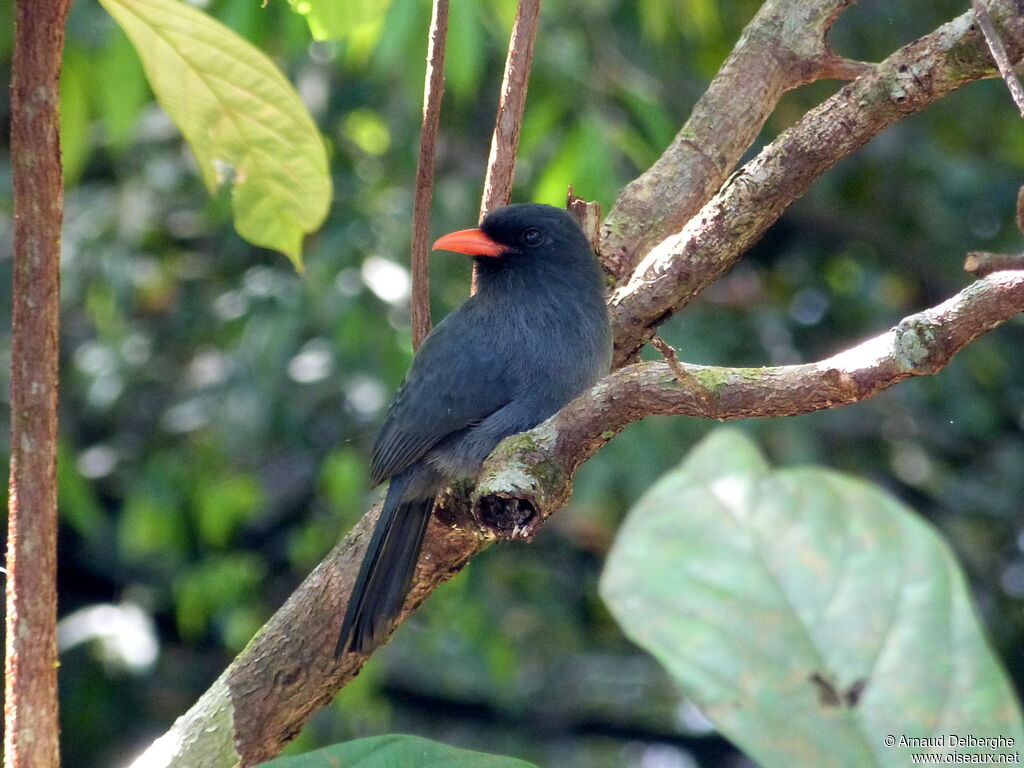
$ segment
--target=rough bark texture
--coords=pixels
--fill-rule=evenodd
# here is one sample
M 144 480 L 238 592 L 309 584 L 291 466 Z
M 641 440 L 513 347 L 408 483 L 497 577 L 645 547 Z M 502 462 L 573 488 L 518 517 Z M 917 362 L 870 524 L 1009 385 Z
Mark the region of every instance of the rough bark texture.
M 972 7 L 978 25 L 985 37 L 993 58 L 1022 117 L 1024 117 L 1024 88 L 1014 72 L 1012 63 L 1002 42 L 1000 34 L 988 13 L 984 0 L 972 0 Z M 1024 6 L 1020 10 L 1024 14 Z
M 473 496 L 476 508 L 486 507 L 490 519 L 530 519 L 525 527 L 520 521 L 517 536 L 532 536 L 537 526 L 569 498 L 574 471 L 629 423 L 649 415 L 678 415 L 726 420 L 744 418 L 792 416 L 864 401 L 908 377 L 935 374 L 947 365 L 955 353 L 982 334 L 1024 311 L 1024 270 L 999 271 L 973 283 L 942 304 L 907 317 L 889 331 L 818 363 L 760 368 L 731 368 L 678 364 L 684 374 L 682 381 L 670 362 L 643 362 L 620 368 L 538 428 L 506 439 L 487 460 Z M 503 535 L 507 525 L 491 525 L 497 535 Z
M 54 768 L 59 764 L 58 729 L 56 619 L 56 474 L 59 259 L 63 193 L 58 132 L 59 74 L 65 22 L 70 0 L 21 0 L 17 2 L 11 95 L 11 150 L 14 191 L 14 254 L 11 393 L 11 453 L 6 592 L 5 719 L 5 766 L 9 768 Z
M 968 12 L 897 52 L 814 109 L 742 167 L 681 231 L 664 239 L 646 255 L 623 286 L 611 297 L 612 315 L 616 341 L 615 366 L 630 362 L 663 321 L 730 267 L 820 175 L 896 121 L 917 112 L 973 80 L 992 75 L 993 67 L 984 38 Z M 992 4 L 992 12 L 1012 34 L 1003 41 L 1016 62 L 1024 51 L 1024 22 L 1011 0 Z
M 742 155 L 752 144 L 784 91 L 824 77 L 854 78 L 868 66 L 842 60 L 828 49 L 825 38 L 835 18 L 856 0 L 814 0 L 795 3 L 790 0 L 767 0 L 748 27 L 675 138 L 656 163 L 623 190 L 602 227 L 599 251 L 610 272 L 618 278 L 627 277 L 644 254 L 665 237 L 679 230 L 721 186 Z
M 850 3 L 838 0 L 769 0 L 745 32 L 733 57 L 748 56 L 722 69 L 729 76 L 711 86 L 722 89 L 694 112 L 705 133 L 694 148 L 684 138 L 668 149 L 658 172 L 647 173 L 624 191 L 603 233 L 607 257 L 626 277 L 612 299 L 619 364 L 627 362 L 664 319 L 725 270 L 815 178 L 894 121 L 919 110 L 958 87 L 994 71 L 985 41 L 966 14 L 903 49 L 841 90 L 755 158 L 685 227 L 676 206 L 679 179 L 707 173 L 720 181 L 705 181 L 696 208 L 705 202 L 754 135 L 784 88 L 825 74 L 856 74 L 861 68 L 834 58 L 823 45 L 824 35 L 837 14 Z M 963 344 L 1024 309 L 1024 272 L 994 272 L 936 308 L 910 316 L 891 331 L 822 363 L 781 368 L 733 369 L 646 363 L 619 369 L 538 428 L 504 441 L 489 459 L 472 496 L 446 498 L 429 531 L 403 617 L 496 536 L 529 535 L 568 498 L 575 469 L 629 422 L 657 412 L 728 418 L 788 415 L 859 401 L 907 377 L 937 372 Z M 377 510 L 371 510 L 305 581 L 210 690 L 161 742 L 186 746 L 166 755 L 147 754 L 145 766 L 192 766 L 204 742 L 224 745 L 239 765 L 251 765 L 275 754 L 312 713 L 355 675 L 365 659 L 355 654 L 332 658 L 337 626 Z M 992 0 L 989 9 L 1013 62 L 1024 48 L 1024 26 L 1013 0 Z M 770 96 L 750 101 L 747 90 L 765 88 Z M 621 251 L 615 243 L 639 242 L 637 249 Z M 738 103 L 754 117 L 739 116 Z

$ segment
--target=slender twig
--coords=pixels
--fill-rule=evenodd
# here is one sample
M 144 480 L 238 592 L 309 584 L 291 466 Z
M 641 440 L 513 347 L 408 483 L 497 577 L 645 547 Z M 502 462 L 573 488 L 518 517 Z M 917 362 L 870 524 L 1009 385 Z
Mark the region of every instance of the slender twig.
M 444 88 L 444 66 L 449 0 L 434 0 L 429 36 L 427 63 L 425 78 L 422 123 L 413 211 L 411 254 L 411 310 L 412 342 L 414 351 L 430 331 L 432 325 L 430 313 L 429 290 L 428 246 L 435 159 L 441 105 Z
M 964 270 L 978 277 L 983 277 L 997 271 L 1014 270 L 1024 269 L 1024 253 L 1009 254 L 1011 253 L 972 252 L 967 254 L 964 264 Z
M 1024 233 L 1024 186 L 1019 188 L 1016 203 L 1015 220 L 1018 230 Z
M 497 114 L 488 160 L 480 209 L 481 220 L 491 211 L 510 202 L 516 155 L 524 109 L 540 10 L 541 0 L 519 0 L 508 48 Z M 472 292 L 475 292 L 476 274 L 474 269 Z
M 63 197 L 59 143 L 59 80 L 65 21 L 70 0 L 17 0 L 11 95 L 11 152 L 14 195 L 14 249 L 11 372 L 11 450 L 6 595 L 5 704 L 5 768 L 55 767 L 59 765 L 56 620 L 56 572 L 57 500 L 56 477 L 60 239 Z
M 480 212 L 481 219 L 490 211 L 510 202 L 516 154 L 526 97 L 541 4 L 540 0 L 520 0 L 517 10 L 509 44 L 499 101 L 497 116 L 488 161 Z
M 1007 85 L 1009 91 L 1023 118 L 1024 116 L 1024 88 L 1014 72 L 1013 68 L 1001 39 L 993 23 L 983 0 L 972 0 L 972 5 L 977 22 L 983 33 L 991 53 L 1000 73 Z
M 656 335 L 651 338 L 651 344 L 662 356 L 672 371 L 677 381 L 690 392 L 697 396 L 705 409 L 708 416 L 713 415 L 714 405 L 711 401 L 708 390 L 697 378 L 687 371 L 681 363 L 675 349 L 660 337 Z

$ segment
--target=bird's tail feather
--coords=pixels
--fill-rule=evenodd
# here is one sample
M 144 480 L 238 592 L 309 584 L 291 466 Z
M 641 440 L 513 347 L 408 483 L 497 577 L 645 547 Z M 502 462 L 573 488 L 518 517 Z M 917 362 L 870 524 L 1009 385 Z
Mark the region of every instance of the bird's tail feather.
M 403 488 L 390 487 L 359 570 L 349 599 L 335 651 L 336 657 L 350 649 L 367 654 L 385 640 L 402 608 L 418 558 L 433 505 L 433 498 L 408 501 L 399 501 Z

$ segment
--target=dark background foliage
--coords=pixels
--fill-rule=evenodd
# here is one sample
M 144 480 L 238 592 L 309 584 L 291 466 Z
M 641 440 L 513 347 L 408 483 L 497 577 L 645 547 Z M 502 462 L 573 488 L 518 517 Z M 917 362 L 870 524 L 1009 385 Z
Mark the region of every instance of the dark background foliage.
M 368 450 L 382 411 L 410 361 L 406 264 L 429 3 L 397 3 L 338 42 L 312 43 L 303 20 L 281 1 L 212 0 L 205 9 L 274 57 L 297 86 L 327 138 L 336 193 L 327 225 L 307 241 L 306 274 L 299 276 L 281 255 L 247 246 L 232 230 L 226 198 L 208 199 L 177 131 L 153 102 L 131 47 L 98 5 L 81 0 L 71 10 L 64 82 L 64 148 L 69 182 L 63 256 L 61 504 L 62 748 L 67 766 L 122 765 L 183 712 L 366 507 Z M 301 747 L 398 730 L 559 767 L 742 765 L 745 760 L 712 734 L 655 663 L 626 641 L 595 593 L 603 556 L 628 505 L 713 425 L 697 420 L 653 418 L 631 427 L 581 470 L 573 500 L 532 544 L 501 544 L 486 552 L 436 594 L 297 740 Z M 1000 80 L 978 83 L 891 129 L 824 177 L 738 266 L 662 329 L 687 361 L 728 365 L 778 364 L 818 359 L 886 329 L 905 315 L 943 299 L 970 281 L 960 267 L 965 251 L 1020 249 L 1012 211 L 1024 161 L 1024 129 Z M 1024 533 L 1024 366 L 1021 322 L 1016 320 L 971 345 L 938 377 L 907 382 L 874 400 L 828 413 L 745 423 L 777 464 L 816 462 L 868 478 L 904 499 L 943 530 L 968 574 L 984 626 L 1019 688 L 1024 678 Z M 758 6 L 755 0 L 546 0 L 543 10 L 517 173 L 516 199 L 561 203 L 568 185 L 608 209 L 620 187 L 658 157 Z M 433 228 L 435 234 L 474 224 L 514 1 L 453 3 Z M 832 42 L 844 56 L 874 61 L 968 8 L 965 0 L 910 4 L 865 0 L 838 19 Z M 458 255 L 438 253 L 432 263 L 433 312 L 439 318 L 466 296 L 469 266 Z M 766 142 L 842 84 L 827 81 L 787 94 L 764 130 Z M 0 186 L 0 292 L 10 292 L 10 166 L 5 139 Z M 10 34 L 0 40 L 0 59 L 9 70 Z

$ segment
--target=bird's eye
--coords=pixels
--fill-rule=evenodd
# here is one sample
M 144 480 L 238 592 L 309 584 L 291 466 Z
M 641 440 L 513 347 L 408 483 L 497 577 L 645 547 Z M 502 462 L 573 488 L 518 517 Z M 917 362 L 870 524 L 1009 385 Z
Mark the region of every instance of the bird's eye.
M 522 235 L 522 242 L 526 245 L 531 247 L 539 245 L 544 239 L 543 234 L 540 230 L 534 227 L 532 227 L 525 230 Z

